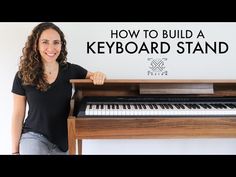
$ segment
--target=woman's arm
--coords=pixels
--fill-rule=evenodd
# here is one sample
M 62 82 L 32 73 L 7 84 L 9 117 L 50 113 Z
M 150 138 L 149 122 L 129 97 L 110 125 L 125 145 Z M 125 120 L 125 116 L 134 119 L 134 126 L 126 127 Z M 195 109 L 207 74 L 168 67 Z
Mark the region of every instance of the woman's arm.
M 104 73 L 100 72 L 92 72 L 88 71 L 86 77 L 86 79 L 91 79 L 92 80 L 94 85 L 100 85 L 104 84 L 105 78 L 106 80 L 106 75 Z
M 13 94 L 13 105 L 12 122 L 12 153 L 14 154 L 18 154 L 19 152 L 19 143 L 22 131 L 22 128 L 25 115 L 26 105 L 26 100 L 25 96 L 22 96 L 17 94 Z

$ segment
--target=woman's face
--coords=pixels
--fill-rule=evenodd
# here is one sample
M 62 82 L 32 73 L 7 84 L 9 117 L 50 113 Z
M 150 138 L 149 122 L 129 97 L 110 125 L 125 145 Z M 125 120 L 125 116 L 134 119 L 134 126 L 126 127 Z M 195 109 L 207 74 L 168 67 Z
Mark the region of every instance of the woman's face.
M 61 39 L 59 33 L 53 29 L 46 29 L 48 30 L 43 31 L 39 39 L 38 44 L 38 49 L 42 59 L 43 63 L 51 63 L 55 62 L 59 55 L 60 55 L 61 47 Z

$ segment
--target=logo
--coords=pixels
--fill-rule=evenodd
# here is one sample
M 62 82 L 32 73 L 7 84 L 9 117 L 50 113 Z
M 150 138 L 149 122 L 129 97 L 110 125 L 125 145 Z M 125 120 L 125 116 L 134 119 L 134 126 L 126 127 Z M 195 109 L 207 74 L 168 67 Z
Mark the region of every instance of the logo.
M 166 69 L 165 63 L 166 65 L 167 58 L 148 58 L 147 60 L 150 62 L 149 69 L 147 72 L 147 75 L 150 76 L 159 76 L 168 75 L 168 71 Z

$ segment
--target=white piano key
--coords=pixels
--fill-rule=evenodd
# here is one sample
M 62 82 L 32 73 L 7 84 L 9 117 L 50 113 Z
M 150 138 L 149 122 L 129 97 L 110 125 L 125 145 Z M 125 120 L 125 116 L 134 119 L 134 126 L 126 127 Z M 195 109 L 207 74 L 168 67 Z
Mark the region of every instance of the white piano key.
M 92 115 L 98 115 L 97 108 L 96 110 L 96 105 L 92 105 L 92 112 L 91 110 Z
M 110 109 L 108 109 L 108 105 L 106 105 L 108 104 L 104 105 L 105 114 L 106 116 L 110 115 Z
M 97 112 L 97 115 L 102 115 L 101 112 L 102 114 L 101 105 L 100 105 L 95 106 L 99 108 L 96 108 Z
M 91 115 L 90 111 L 91 111 L 89 103 L 88 105 L 86 105 L 85 115 Z

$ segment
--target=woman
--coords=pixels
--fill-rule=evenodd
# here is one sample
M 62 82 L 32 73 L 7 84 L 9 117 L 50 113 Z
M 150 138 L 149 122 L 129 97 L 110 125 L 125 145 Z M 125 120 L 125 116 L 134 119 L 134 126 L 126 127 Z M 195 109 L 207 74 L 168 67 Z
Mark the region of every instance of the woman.
M 68 150 L 67 133 L 67 119 L 70 107 L 70 101 L 72 93 L 72 86 L 69 82 L 70 79 L 91 79 L 95 85 L 103 85 L 106 75 L 100 72 L 90 72 L 78 65 L 67 62 L 67 58 L 66 41 L 63 33 L 55 24 L 46 22 L 47 23 L 41 23 L 34 28 L 23 49 L 23 55 L 20 59 L 19 71 L 16 73 L 12 87 L 13 99 L 12 132 L 12 154 L 67 154 Z M 26 103 L 28 103 L 28 114 L 24 122 L 26 109 Z

